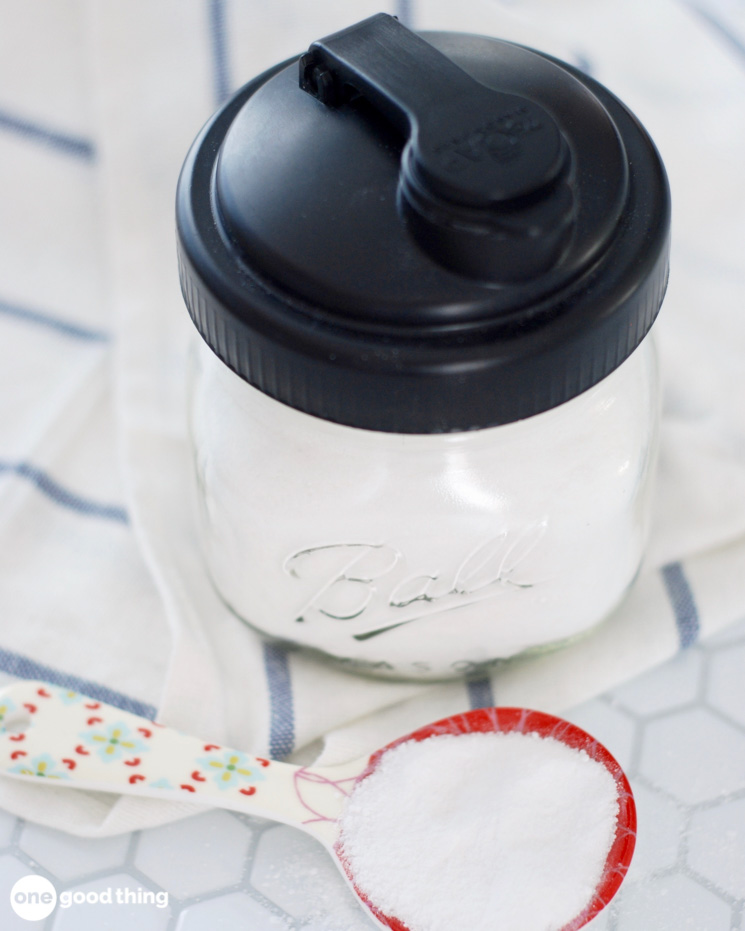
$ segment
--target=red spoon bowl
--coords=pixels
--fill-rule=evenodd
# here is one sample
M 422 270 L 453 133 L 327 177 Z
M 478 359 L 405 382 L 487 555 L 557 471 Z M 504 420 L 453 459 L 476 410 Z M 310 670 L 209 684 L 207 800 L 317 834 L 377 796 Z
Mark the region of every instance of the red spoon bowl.
M 562 927 L 561 931 L 576 931 L 591 921 L 612 899 L 621 885 L 629 868 L 635 848 L 637 824 L 636 809 L 630 784 L 620 765 L 604 746 L 588 733 L 570 722 L 543 712 L 523 708 L 500 707 L 474 710 L 446 718 L 421 728 L 407 736 L 399 738 L 377 751 L 371 756 L 367 767 L 357 780 L 357 784 L 370 776 L 388 751 L 408 741 L 422 741 L 434 736 L 502 732 L 534 733 L 544 738 L 552 738 L 575 750 L 583 751 L 593 760 L 603 765 L 614 779 L 617 791 L 618 811 L 615 835 L 593 897 L 576 917 Z M 401 920 L 383 913 L 357 885 L 339 842 L 335 851 L 355 892 L 375 916 L 380 923 L 394 931 L 411 931 Z

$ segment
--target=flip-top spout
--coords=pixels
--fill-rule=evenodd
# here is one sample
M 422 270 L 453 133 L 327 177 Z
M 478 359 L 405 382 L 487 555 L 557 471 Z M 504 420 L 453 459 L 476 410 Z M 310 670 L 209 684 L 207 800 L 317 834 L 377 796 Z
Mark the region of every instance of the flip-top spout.
M 557 262 L 570 233 L 574 215 L 570 150 L 552 115 L 529 98 L 499 91 L 480 83 L 428 42 L 387 14 L 380 14 L 313 44 L 299 62 L 300 86 L 327 106 L 338 107 L 360 95 L 409 139 L 401 158 L 399 189 L 402 203 L 420 245 L 443 264 L 465 275 L 493 282 L 519 281 L 545 272 Z

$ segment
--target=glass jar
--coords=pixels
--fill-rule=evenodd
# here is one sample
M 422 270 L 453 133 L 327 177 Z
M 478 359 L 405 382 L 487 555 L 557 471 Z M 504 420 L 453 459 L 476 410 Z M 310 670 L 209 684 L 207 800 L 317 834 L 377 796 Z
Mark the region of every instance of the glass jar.
M 279 66 L 245 86 L 204 129 L 183 167 L 177 204 L 182 288 L 201 339 L 194 355 L 190 412 L 205 559 L 218 592 L 236 614 L 265 634 L 324 654 L 354 671 L 403 678 L 442 678 L 477 673 L 496 660 L 565 643 L 592 628 L 616 606 L 638 571 L 643 553 L 659 416 L 656 359 L 651 329 L 668 281 L 669 196 L 663 167 L 647 134 L 623 106 L 596 82 L 539 53 L 482 37 L 433 34 L 425 41 L 383 14 L 318 43 L 296 64 Z M 379 65 L 380 48 L 396 50 L 397 74 Z M 428 106 L 439 107 L 433 130 Z M 428 96 L 439 80 L 445 92 Z M 446 90 L 459 84 L 455 103 Z
M 651 334 L 621 366 L 588 391 L 551 410 L 511 424 L 475 431 L 425 435 L 380 433 L 333 423 L 277 403 L 232 372 L 203 344 L 199 349 L 194 372 L 192 429 L 201 505 L 201 530 L 207 564 L 216 587 L 233 611 L 265 633 L 325 652 L 353 670 L 411 678 L 472 674 L 494 660 L 569 640 L 593 627 L 618 603 L 637 572 L 645 543 L 649 494 L 658 427 L 658 393 L 655 349 Z

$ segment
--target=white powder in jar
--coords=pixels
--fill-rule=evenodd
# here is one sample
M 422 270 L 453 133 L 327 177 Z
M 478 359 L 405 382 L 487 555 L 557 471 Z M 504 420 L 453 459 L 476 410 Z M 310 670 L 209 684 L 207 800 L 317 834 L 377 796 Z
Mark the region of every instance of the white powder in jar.
M 356 786 L 341 817 L 340 845 L 359 889 L 385 914 L 399 919 L 412 931 L 451 931 L 455 928 L 486 931 L 557 931 L 581 913 L 592 900 L 614 838 L 618 813 L 616 781 L 603 764 L 555 739 L 528 732 L 436 735 L 420 742 L 408 741 L 385 753 L 374 772 Z
M 642 554 L 657 422 L 656 357 L 652 341 L 648 340 L 600 384 L 556 408 L 515 423 L 458 433 L 400 435 L 345 426 L 305 414 L 271 398 L 238 377 L 200 341 L 193 359 L 192 418 L 202 546 L 215 588 L 238 616 L 268 635 L 334 656 L 350 671 L 417 679 L 447 678 L 475 671 L 483 664 L 572 639 L 598 623 L 617 604 L 635 576 Z

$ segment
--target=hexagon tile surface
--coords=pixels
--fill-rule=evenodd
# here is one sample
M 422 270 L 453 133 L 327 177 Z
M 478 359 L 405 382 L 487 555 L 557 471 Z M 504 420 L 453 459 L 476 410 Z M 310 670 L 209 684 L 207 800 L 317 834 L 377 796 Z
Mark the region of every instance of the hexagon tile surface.
M 127 835 L 108 838 L 91 840 L 77 837 L 31 823 L 27 823 L 23 826 L 18 843 L 19 848 L 31 858 L 41 867 L 57 879 L 67 882 L 107 868 L 113 869 L 123 864 L 130 844 L 130 839 Z
M 160 887 L 176 898 L 205 895 L 235 886 L 241 881 L 252 836 L 252 829 L 225 811 L 208 811 L 183 820 L 144 832 L 140 838 L 134 858 L 134 865 Z
M 11 931 L 40 927 L 45 931 L 260 931 L 372 931 L 373 925 L 354 899 L 324 849 L 299 831 L 228 812 L 210 810 L 176 823 L 122 837 L 86 841 L 19 820 L 0 811 L 0 930 Z M 565 714 L 599 738 L 627 769 L 636 797 L 640 825 L 636 854 L 624 886 L 609 907 L 587 926 L 588 931 L 745 931 L 745 620 L 704 645 L 695 647 L 661 667 Z M 58 892 L 94 897 L 109 890 L 130 898 L 127 905 L 81 903 L 57 908 L 44 922 L 30 923 L 12 914 L 7 894 L 15 881 L 32 872 L 53 880 Z

